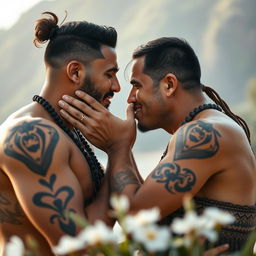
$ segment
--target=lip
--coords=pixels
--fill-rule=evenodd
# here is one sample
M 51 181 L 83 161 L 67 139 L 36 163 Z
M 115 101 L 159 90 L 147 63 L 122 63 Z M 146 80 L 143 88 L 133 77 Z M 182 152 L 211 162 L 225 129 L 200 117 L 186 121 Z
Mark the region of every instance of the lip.
M 102 105 L 107 106 L 109 106 L 111 103 L 111 101 L 110 101 L 113 97 L 114 96 L 109 96 L 105 98 L 102 100 Z
M 138 117 L 140 114 L 142 110 L 142 106 L 141 105 L 137 103 L 137 104 L 134 105 L 134 110 L 135 118 L 139 118 Z

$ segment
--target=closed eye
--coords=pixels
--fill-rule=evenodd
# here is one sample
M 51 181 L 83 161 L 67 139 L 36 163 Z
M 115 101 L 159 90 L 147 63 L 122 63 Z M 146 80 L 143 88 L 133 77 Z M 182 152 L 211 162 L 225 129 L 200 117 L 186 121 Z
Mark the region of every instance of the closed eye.
M 113 76 L 113 75 L 109 73 L 106 73 L 106 75 L 110 80 Z
M 119 69 L 117 67 L 113 67 L 105 71 L 105 75 L 110 79 L 114 77 L 118 71 Z
M 137 89 L 143 86 L 139 83 L 134 81 L 130 83 L 132 84 L 132 86 Z

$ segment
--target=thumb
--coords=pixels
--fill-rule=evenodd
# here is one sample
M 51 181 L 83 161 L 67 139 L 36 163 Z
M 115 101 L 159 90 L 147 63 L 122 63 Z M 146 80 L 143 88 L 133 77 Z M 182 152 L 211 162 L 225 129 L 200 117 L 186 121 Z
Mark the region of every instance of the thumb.
M 132 120 L 130 119 L 134 120 L 134 104 L 132 103 L 130 104 L 129 104 L 126 110 L 126 119 L 128 120 Z

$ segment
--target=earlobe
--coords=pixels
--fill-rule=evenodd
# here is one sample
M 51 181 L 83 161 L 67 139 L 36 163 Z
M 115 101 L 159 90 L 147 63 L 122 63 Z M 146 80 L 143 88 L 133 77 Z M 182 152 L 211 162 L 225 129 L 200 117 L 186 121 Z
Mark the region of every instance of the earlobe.
M 84 74 L 85 70 L 84 66 L 79 62 L 77 61 L 71 61 L 67 64 L 66 68 L 66 72 L 68 77 L 71 82 L 75 84 L 80 85 L 81 81 L 83 81 Z

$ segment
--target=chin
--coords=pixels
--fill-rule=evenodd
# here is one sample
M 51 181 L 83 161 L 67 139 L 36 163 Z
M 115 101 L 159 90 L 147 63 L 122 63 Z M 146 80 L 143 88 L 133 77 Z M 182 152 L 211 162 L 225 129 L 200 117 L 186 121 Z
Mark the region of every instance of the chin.
M 139 122 L 137 126 L 139 131 L 144 132 L 150 131 L 151 129 L 147 127 L 142 124 L 141 125 Z
M 102 102 L 101 100 L 100 103 L 104 108 L 109 109 L 110 104 L 104 104 L 103 100 Z

